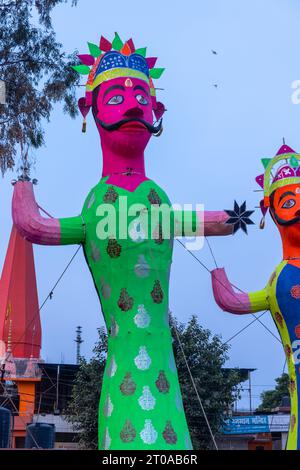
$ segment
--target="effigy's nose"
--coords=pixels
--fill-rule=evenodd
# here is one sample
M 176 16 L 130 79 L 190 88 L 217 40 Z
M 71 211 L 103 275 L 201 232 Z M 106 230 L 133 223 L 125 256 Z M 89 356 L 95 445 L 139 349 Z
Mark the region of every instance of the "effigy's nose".
M 124 114 L 125 117 L 135 117 L 139 118 L 143 117 L 144 114 L 142 109 L 138 107 L 135 107 L 128 109 Z

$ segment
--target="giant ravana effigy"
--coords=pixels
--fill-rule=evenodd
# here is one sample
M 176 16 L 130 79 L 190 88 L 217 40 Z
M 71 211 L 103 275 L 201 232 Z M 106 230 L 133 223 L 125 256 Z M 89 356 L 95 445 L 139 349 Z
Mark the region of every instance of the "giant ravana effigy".
M 223 310 L 237 314 L 252 313 L 265 310 L 270 311 L 281 338 L 286 357 L 290 379 L 291 415 L 289 433 L 286 448 L 290 450 L 300 450 L 300 442 L 299 409 L 300 391 L 300 360 L 299 356 L 300 336 L 300 163 L 300 155 L 284 143 L 274 158 L 266 158 L 262 159 L 266 171 L 255 179 L 264 191 L 264 197 L 260 204 L 263 215 L 261 226 L 263 229 L 265 216 L 268 210 L 281 236 L 283 248 L 282 260 L 272 274 L 265 288 L 256 292 L 244 293 L 238 293 L 234 291 L 223 268 L 214 270 L 212 276 L 214 295 L 217 303 Z
M 91 109 L 100 136 L 103 161 L 102 177 L 88 195 L 80 215 L 68 218 L 52 219 L 41 216 L 30 181 L 19 181 L 14 185 L 13 208 L 13 220 L 22 236 L 34 243 L 50 245 L 81 244 L 100 300 L 108 335 L 108 352 L 99 407 L 99 449 L 192 449 L 191 441 L 184 411 L 173 352 L 168 313 L 169 277 L 174 237 L 226 235 L 233 233 L 237 225 L 227 224 L 229 217 L 226 212 L 173 210 L 167 194 L 145 174 L 144 151 L 152 135 L 157 136 L 162 133 L 162 116 L 165 110 L 164 105 L 157 101 L 153 81 L 161 76 L 164 69 L 155 67 L 156 57 L 146 57 L 146 48 L 136 49 L 131 39 L 124 43 L 116 33 L 112 43 L 102 36 L 99 45 L 89 43 L 89 53 L 78 56 L 82 64 L 73 67 L 77 72 L 87 76 L 86 93 L 79 101 L 79 108 L 84 118 L 83 131 L 86 131 L 86 116 Z M 159 215 L 154 227 L 149 222 L 150 214 L 163 207 L 168 207 L 171 221 L 169 234 Z

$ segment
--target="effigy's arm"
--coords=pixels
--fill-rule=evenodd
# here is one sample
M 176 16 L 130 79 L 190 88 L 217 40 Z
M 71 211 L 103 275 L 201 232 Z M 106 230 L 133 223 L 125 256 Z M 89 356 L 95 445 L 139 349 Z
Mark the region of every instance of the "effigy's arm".
M 220 236 L 229 235 L 233 234 L 233 225 L 228 224 L 229 216 L 225 211 L 204 211 L 204 236 Z
M 21 235 L 30 242 L 43 245 L 52 245 L 79 244 L 84 242 L 85 236 L 85 229 L 84 222 L 81 216 L 60 219 L 54 218 L 48 218 L 41 216 L 38 206 L 35 199 L 32 183 L 27 181 L 18 181 L 14 186 L 12 206 L 12 214 L 14 223 Z
M 239 206 L 235 200 L 233 210 L 215 211 L 200 211 L 180 210 L 174 209 L 174 216 L 175 225 L 174 236 L 222 236 L 236 233 L 237 230 L 242 229 L 247 235 L 247 225 L 252 225 L 253 223 L 250 217 L 254 211 L 250 211 L 246 209 L 246 201 Z
M 225 211 L 200 211 L 174 210 L 175 229 L 174 232 L 175 237 L 190 236 L 221 236 L 233 234 L 233 225 L 227 223 L 229 216 Z
M 212 271 L 212 284 L 214 297 L 216 302 L 222 310 L 236 314 L 243 314 L 256 312 L 269 309 L 268 291 L 265 289 L 250 293 L 235 292 L 225 272 L 224 268 L 219 268 Z

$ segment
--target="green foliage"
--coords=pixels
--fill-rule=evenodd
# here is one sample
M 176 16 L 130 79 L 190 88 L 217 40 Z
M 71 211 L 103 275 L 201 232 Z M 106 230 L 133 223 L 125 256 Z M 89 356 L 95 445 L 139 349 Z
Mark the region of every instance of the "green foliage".
M 191 381 L 182 351 L 180 347 L 175 328 L 176 327 L 186 359 L 213 433 L 217 434 L 223 419 L 230 407 L 239 397 L 239 387 L 240 377 L 238 372 L 223 369 L 228 357 L 229 346 L 222 343 L 221 338 L 200 326 L 196 317 L 194 315 L 186 325 L 178 323 L 175 319 L 171 318 L 172 335 L 174 339 L 173 346 L 186 415 L 193 444 L 194 450 L 213 448 L 213 443 L 194 388 Z
M 63 102 L 63 111 L 73 117 L 77 114 L 77 109 L 75 95 L 75 88 L 79 81 L 78 74 L 69 67 L 77 61 L 75 54 L 67 55 L 62 50 L 62 45 L 56 41 L 55 33 L 51 21 L 51 11 L 57 5 L 68 0 L 2 0 L 0 4 L 0 80 L 5 83 L 6 91 L 6 104 L 0 104 L 0 167 L 3 175 L 7 169 L 14 167 L 18 153 L 23 157 L 30 147 L 37 148 L 44 144 L 44 132 L 42 126 L 43 120 L 49 120 L 51 111 L 54 103 Z M 71 4 L 76 6 L 77 0 L 72 0 Z
M 67 420 L 72 423 L 75 429 L 80 431 L 79 436 L 79 447 L 86 449 L 97 449 L 98 407 L 106 359 L 107 343 L 107 336 L 103 328 L 98 329 L 99 339 L 94 349 L 94 357 L 88 362 L 82 358 L 80 364 L 80 368 L 75 381 L 72 391 L 72 397 L 67 409 L 65 411 Z
M 281 404 L 283 397 L 289 396 L 289 386 L 290 382 L 288 373 L 283 373 L 281 376 L 275 379 L 276 385 L 274 390 L 271 390 L 262 392 L 261 397 L 262 402 L 256 411 L 263 412 L 270 412 L 274 408 L 278 407 Z
M 171 318 L 172 332 L 174 340 L 173 345 L 187 419 L 193 443 L 194 449 L 211 448 L 212 444 L 207 425 L 205 421 L 182 354 L 179 345 L 174 328 L 175 324 L 193 377 L 214 434 L 218 432 L 224 414 L 238 397 L 239 393 L 238 387 L 239 379 L 238 373 L 230 371 L 224 374 L 223 367 L 227 359 L 228 346 L 223 344 L 218 336 L 212 336 L 211 332 L 202 328 L 198 323 L 196 317 L 192 317 L 186 325 L 180 324 Z M 72 399 L 67 410 L 67 418 L 79 431 L 79 443 L 81 448 L 97 449 L 97 426 L 98 406 L 105 363 L 107 340 L 105 332 L 102 328 L 99 332 L 99 341 L 95 349 L 95 355 L 90 362 L 82 360 L 72 393 Z

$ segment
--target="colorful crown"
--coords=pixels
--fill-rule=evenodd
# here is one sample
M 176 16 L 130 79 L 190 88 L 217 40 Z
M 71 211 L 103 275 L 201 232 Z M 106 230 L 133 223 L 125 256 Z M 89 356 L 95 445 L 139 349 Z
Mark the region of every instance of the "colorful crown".
M 278 188 L 291 184 L 300 184 L 300 154 L 298 154 L 288 146 L 284 144 L 280 148 L 275 157 L 271 158 L 263 158 L 262 161 L 266 172 L 256 177 L 256 181 L 260 187 L 264 189 L 264 198 L 260 206 L 266 210 L 270 205 L 270 194 Z M 281 166 L 277 167 L 275 175 L 272 175 L 272 170 L 279 162 L 285 162 Z
M 152 79 L 159 79 L 165 68 L 154 68 L 157 58 L 153 57 L 146 58 L 146 47 L 136 49 L 131 38 L 124 43 L 116 32 L 112 43 L 102 36 L 101 37 L 99 46 L 92 43 L 88 43 L 89 50 L 90 54 L 81 54 L 77 56 L 83 64 L 72 66 L 74 70 L 83 75 L 88 75 L 86 86 L 85 102 L 85 106 L 92 106 L 92 93 L 95 88 L 105 81 L 119 77 L 127 77 L 138 78 L 145 81 L 149 85 L 154 110 L 156 107 L 156 94 Z

